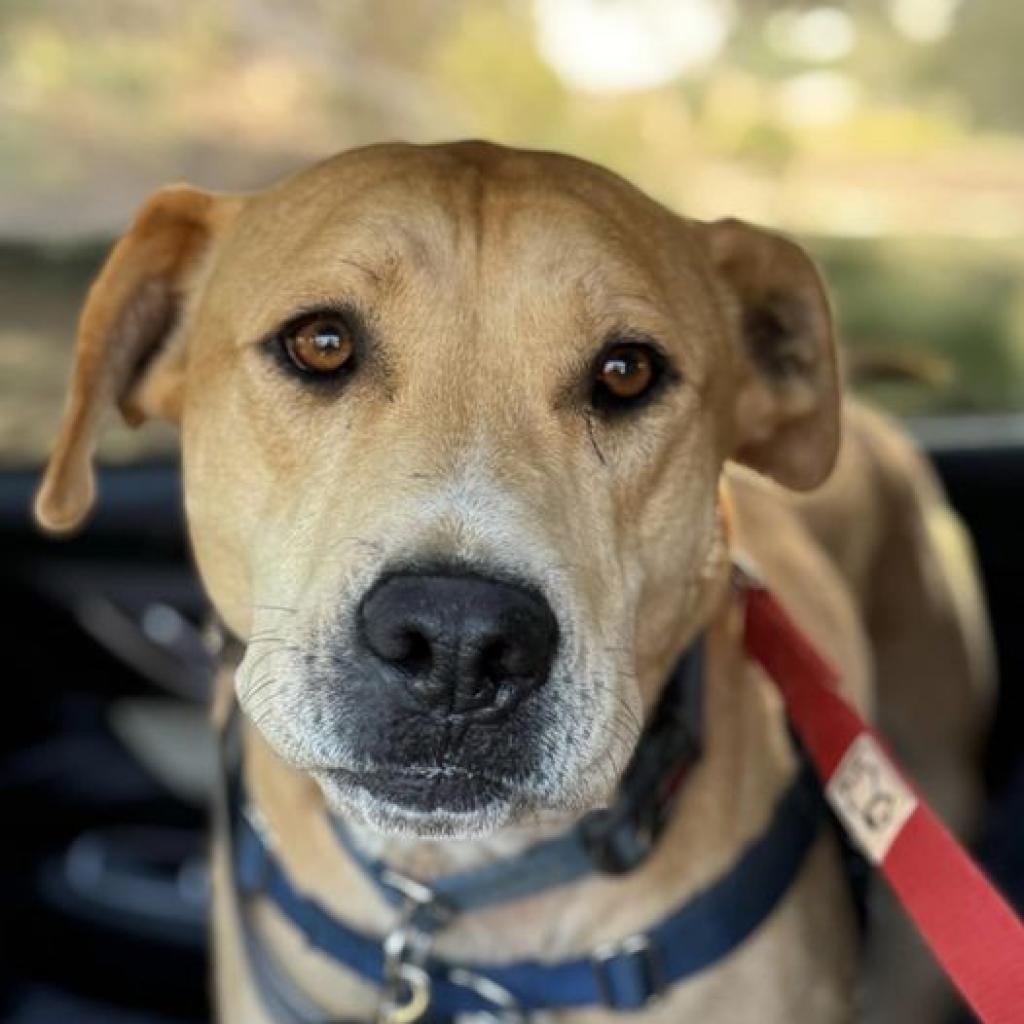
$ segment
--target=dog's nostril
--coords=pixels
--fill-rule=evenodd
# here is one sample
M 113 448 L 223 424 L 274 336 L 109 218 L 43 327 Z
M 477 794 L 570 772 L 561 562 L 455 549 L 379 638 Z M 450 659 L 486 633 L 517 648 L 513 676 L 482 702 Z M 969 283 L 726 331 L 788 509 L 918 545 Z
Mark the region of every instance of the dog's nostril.
M 496 639 L 484 644 L 479 654 L 476 673 L 480 680 L 482 688 L 487 685 L 497 685 L 509 679 L 527 674 L 530 668 L 529 652 L 523 645 L 511 643 L 504 639 Z
M 360 626 L 365 649 L 372 657 L 371 670 L 405 683 L 418 698 L 446 714 L 510 710 L 526 693 L 546 681 L 557 645 L 558 630 L 554 615 L 543 597 L 528 589 L 475 577 L 407 574 L 387 577 L 367 595 L 360 608 Z
M 433 663 L 433 648 L 430 640 L 424 631 L 401 623 L 396 623 L 385 620 L 372 620 L 365 628 L 365 639 L 369 647 L 377 657 L 414 675 L 429 674 Z
M 411 673 L 415 675 L 425 675 L 429 673 L 432 667 L 433 661 L 432 647 L 429 639 L 421 632 L 413 630 L 407 630 L 402 635 L 402 640 L 399 650 L 389 660 L 399 663 Z

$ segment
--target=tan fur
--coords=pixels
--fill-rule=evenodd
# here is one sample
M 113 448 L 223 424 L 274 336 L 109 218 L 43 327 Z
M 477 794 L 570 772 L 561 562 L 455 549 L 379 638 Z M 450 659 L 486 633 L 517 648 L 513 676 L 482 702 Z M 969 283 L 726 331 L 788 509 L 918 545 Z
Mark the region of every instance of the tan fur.
M 674 216 L 610 173 L 571 158 L 464 143 L 441 147 L 381 146 L 342 155 L 250 197 L 212 197 L 192 192 L 158 193 L 114 253 L 86 304 L 71 405 L 36 509 L 53 530 L 75 526 L 92 500 L 88 463 L 101 413 L 116 398 L 140 412 L 181 420 L 187 513 L 198 566 L 220 616 L 250 647 L 233 684 L 253 722 L 245 739 L 248 781 L 294 879 L 351 923 L 383 935 L 394 916 L 341 853 L 327 826 L 325 805 L 364 821 L 322 769 L 344 749 L 317 723 L 331 712 L 331 697 L 311 688 L 296 657 L 329 622 L 343 618 L 385 565 L 402 558 L 452 558 L 523 574 L 544 588 L 563 625 L 555 709 L 565 721 L 561 794 L 526 817 L 476 822 L 449 838 L 364 834 L 395 867 L 425 876 L 507 855 L 607 801 L 673 660 L 701 629 L 709 638 L 707 751 L 655 856 L 623 880 L 602 878 L 465 918 L 441 936 L 439 952 L 485 963 L 524 956 L 557 959 L 639 930 L 724 870 L 765 823 L 794 768 L 779 698 L 741 651 L 738 603 L 728 581 L 730 549 L 748 554 L 810 635 L 842 670 L 847 695 L 866 710 L 872 705 L 871 659 L 864 627 L 874 559 L 896 522 L 877 513 L 881 492 L 864 453 L 843 454 L 854 482 L 834 485 L 839 500 L 799 506 L 777 485 L 727 460 L 738 460 L 790 487 L 811 488 L 828 476 L 839 444 L 840 405 L 829 306 L 815 267 L 795 244 L 737 221 L 702 224 Z M 856 1002 L 854 930 L 834 841 L 825 835 L 788 898 L 759 933 L 728 959 L 633 1020 L 849 1022 Z M 329 399 L 305 389 L 270 363 L 264 340 L 298 311 L 342 301 L 360 306 L 377 341 L 343 392 Z M 664 347 L 682 379 L 636 417 L 604 422 L 585 411 L 588 368 L 603 340 L 616 330 L 649 335 Z M 314 954 L 266 907 L 260 927 L 297 982 L 331 1012 L 372 1017 L 376 995 Z M 251 1024 L 263 1019 L 240 955 L 220 847 L 215 860 L 217 998 L 222 1021 Z M 144 309 L 153 288 L 179 319 L 172 337 Z M 950 700 L 971 700 L 951 669 Z M 596 1011 L 557 1018 L 585 1022 L 615 1019 Z M 848 529 L 851 508 L 867 511 Z

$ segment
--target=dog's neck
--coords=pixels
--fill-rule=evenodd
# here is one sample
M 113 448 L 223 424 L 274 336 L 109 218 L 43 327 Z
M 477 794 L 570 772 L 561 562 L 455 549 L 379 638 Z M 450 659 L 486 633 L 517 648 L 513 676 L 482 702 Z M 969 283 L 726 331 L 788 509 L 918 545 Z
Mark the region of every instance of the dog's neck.
M 574 823 L 573 818 L 560 818 L 548 823 L 534 822 L 526 825 L 505 828 L 484 836 L 462 839 L 427 839 L 409 836 L 386 836 L 373 830 L 351 823 L 344 825 L 351 840 L 365 856 L 386 865 L 399 874 L 426 881 L 515 857 L 535 843 L 567 831 Z

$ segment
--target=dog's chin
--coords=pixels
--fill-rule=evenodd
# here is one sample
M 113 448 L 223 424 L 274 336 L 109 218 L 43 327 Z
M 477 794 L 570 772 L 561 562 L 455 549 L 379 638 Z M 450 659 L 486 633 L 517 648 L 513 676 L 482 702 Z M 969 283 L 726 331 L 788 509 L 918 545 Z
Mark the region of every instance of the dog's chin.
M 507 826 L 521 823 L 531 815 L 527 803 L 511 784 L 462 769 L 379 769 L 359 771 L 332 768 L 311 770 L 331 811 L 341 817 L 385 835 L 424 838 L 470 839 L 486 835 Z

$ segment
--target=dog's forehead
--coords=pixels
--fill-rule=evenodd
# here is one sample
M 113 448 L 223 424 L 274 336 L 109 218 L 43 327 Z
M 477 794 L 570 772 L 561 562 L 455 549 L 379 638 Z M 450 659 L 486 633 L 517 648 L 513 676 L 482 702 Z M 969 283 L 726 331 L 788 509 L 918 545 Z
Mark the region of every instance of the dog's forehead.
M 254 294 L 265 298 L 269 317 L 288 312 L 276 307 L 334 300 L 348 288 L 394 292 L 399 285 L 455 299 L 461 287 L 482 298 L 545 296 L 576 290 L 601 302 L 602 294 L 644 296 L 649 302 L 668 298 L 685 290 L 690 246 L 683 223 L 619 177 L 586 162 L 555 154 L 523 152 L 485 144 L 466 143 L 440 147 L 380 146 L 345 154 L 314 167 L 251 199 L 230 243 L 229 261 L 245 285 L 247 305 Z
M 289 214 L 301 218 L 302 210 L 333 216 L 388 209 L 435 226 L 445 222 L 452 231 L 475 227 L 462 240 L 471 242 L 481 229 L 529 219 L 530 213 L 549 213 L 556 207 L 565 215 L 588 213 L 592 229 L 601 221 L 625 231 L 665 216 L 666 211 L 621 177 L 594 164 L 562 154 L 521 150 L 484 143 L 469 142 L 435 146 L 383 145 L 344 153 L 299 173 L 263 195 L 269 206 L 289 207 Z M 578 215 L 571 227 L 579 227 L 583 220 Z

